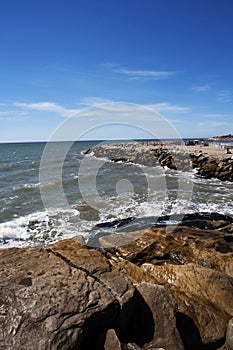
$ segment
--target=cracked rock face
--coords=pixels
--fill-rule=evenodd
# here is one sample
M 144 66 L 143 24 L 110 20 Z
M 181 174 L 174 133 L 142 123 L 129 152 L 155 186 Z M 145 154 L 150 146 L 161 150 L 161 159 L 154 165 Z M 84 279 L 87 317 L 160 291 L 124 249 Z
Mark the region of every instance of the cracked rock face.
M 233 221 L 231 217 L 218 214 L 201 213 L 184 215 L 182 222 L 177 226 L 167 228 L 162 221 L 154 225 L 151 229 L 128 233 L 120 240 L 124 245 L 109 248 L 112 239 L 116 243 L 116 235 L 101 237 L 102 252 L 92 249 L 80 243 L 80 237 L 60 241 L 43 248 L 13 248 L 0 251 L 0 349 L 9 350 L 152 350 L 160 349 L 173 350 L 233 349 L 232 343 L 233 291 L 233 248 L 232 243 Z
M 170 226 L 168 231 L 165 225 L 158 225 L 148 230 L 134 241 L 122 246 L 111 248 L 105 248 L 105 253 L 113 265 L 128 276 L 135 285 L 144 282 L 156 285 L 160 284 L 167 287 L 171 292 L 177 304 L 177 312 L 176 316 L 177 324 L 185 349 L 194 350 L 206 348 L 211 349 L 217 349 L 224 341 L 228 322 L 233 316 L 233 257 L 232 234 L 232 218 L 215 213 L 211 214 L 201 213 L 185 215 L 182 222 L 177 226 Z M 111 236 L 101 238 L 102 245 L 106 247 L 111 240 Z
M 112 268 L 105 258 L 98 251 L 89 250 L 71 239 L 53 244 L 45 249 L 39 248 L 30 248 L 20 249 L 14 248 L 0 252 L 1 277 L 0 322 L 0 339 L 1 349 L 35 349 L 39 350 L 46 349 L 88 349 L 101 348 L 108 328 L 116 328 L 119 316 L 124 319 L 123 309 L 128 305 L 129 317 L 124 323 L 130 322 L 130 306 L 134 299 L 135 290 L 129 280 Z

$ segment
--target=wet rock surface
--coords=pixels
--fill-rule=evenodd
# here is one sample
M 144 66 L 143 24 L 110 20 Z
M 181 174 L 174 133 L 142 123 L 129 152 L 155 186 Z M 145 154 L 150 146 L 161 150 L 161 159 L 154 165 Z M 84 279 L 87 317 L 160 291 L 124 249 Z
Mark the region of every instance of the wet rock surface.
M 103 236 L 100 240 L 102 248 L 98 250 L 91 249 L 83 244 L 80 236 L 58 242 L 43 248 L 13 248 L 0 251 L 1 278 L 0 285 L 0 349 L 37 349 L 108 350 L 119 349 L 154 350 L 158 349 L 179 350 L 233 349 L 232 339 L 233 297 L 233 221 L 231 217 L 215 213 L 198 213 L 183 216 L 182 221 L 176 225 L 165 225 L 166 217 L 161 218 L 151 228 L 122 235 Z M 111 247 L 111 240 L 116 245 Z M 121 225 L 120 221 L 114 224 Z

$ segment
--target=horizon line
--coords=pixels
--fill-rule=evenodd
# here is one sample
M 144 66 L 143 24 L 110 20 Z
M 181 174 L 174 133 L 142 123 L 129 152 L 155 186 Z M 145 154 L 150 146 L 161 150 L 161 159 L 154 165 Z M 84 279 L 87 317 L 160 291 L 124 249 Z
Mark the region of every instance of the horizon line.
M 96 142 L 115 141 L 146 141 L 171 140 L 196 139 L 207 139 L 211 138 L 211 136 L 209 137 L 183 137 L 179 139 L 180 138 L 160 138 L 162 139 L 156 138 L 136 138 L 112 139 L 97 139 L 77 140 L 52 140 L 54 141 L 46 140 L 28 140 L 22 141 L 24 140 L 16 141 L 0 141 L 0 144 L 11 144 L 30 143 L 46 143 L 65 142 Z

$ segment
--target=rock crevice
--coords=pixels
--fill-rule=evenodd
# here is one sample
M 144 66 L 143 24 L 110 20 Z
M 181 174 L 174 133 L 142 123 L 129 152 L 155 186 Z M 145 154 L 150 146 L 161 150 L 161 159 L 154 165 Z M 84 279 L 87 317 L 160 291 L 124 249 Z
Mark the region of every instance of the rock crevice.
M 1 276 L 0 285 L 0 349 L 13 350 L 59 350 L 112 350 L 119 349 L 154 350 L 158 349 L 175 350 L 212 350 L 233 348 L 232 342 L 233 294 L 233 250 L 232 241 L 224 238 L 231 237 L 233 229 L 233 221 L 231 217 L 218 214 L 201 213 L 186 215 L 178 226 L 168 228 L 161 221 L 149 229 L 130 233 L 131 240 L 123 245 L 117 245 L 116 235 L 100 237 L 101 249 L 97 251 L 78 243 L 76 238 L 65 240 L 52 244 L 45 248 L 13 248 L 0 251 Z M 108 246 L 112 239 L 116 247 Z

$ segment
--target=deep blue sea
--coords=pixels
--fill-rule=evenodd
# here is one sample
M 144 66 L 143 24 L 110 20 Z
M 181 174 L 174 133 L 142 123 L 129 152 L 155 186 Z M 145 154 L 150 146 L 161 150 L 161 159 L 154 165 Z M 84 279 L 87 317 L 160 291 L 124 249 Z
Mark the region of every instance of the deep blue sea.
M 182 172 L 157 167 L 153 168 L 119 162 L 115 163 L 107 160 L 98 160 L 90 153 L 87 157 L 82 153 L 98 143 L 94 142 L 75 142 L 69 150 L 62 165 L 55 152 L 47 157 L 47 166 L 41 163 L 42 156 L 45 149 L 46 143 L 30 143 L 0 144 L 0 248 L 44 245 L 57 240 L 80 234 L 87 240 L 91 235 L 99 233 L 94 229 L 95 225 L 103 222 L 132 217 L 139 218 L 137 226 L 132 229 L 139 229 L 150 223 L 151 217 L 177 213 L 208 212 L 215 212 L 233 215 L 233 184 L 228 182 L 221 182 L 216 179 L 205 180 L 196 176 L 195 171 Z M 187 188 L 181 195 L 177 195 L 178 180 L 182 182 L 183 188 Z M 149 179 L 154 183 L 148 192 L 147 184 Z M 60 187 L 57 170 L 62 169 L 60 176 L 62 183 Z M 63 151 L 55 144 L 54 148 L 58 154 Z M 64 198 L 60 197 L 61 186 L 64 194 Z M 66 198 L 66 205 L 60 202 Z M 46 183 L 43 179 L 46 174 Z M 185 191 L 190 192 L 186 196 Z

